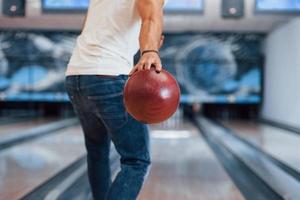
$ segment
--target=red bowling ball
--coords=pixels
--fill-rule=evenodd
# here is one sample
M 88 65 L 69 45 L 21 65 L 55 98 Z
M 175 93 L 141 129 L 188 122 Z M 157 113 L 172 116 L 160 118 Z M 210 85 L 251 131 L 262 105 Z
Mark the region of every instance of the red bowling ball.
M 158 73 L 154 69 L 149 70 L 142 70 L 135 73 L 128 79 L 125 85 L 124 92 L 124 102 L 127 112 L 134 118 L 139 121 L 143 123 L 150 124 L 158 123 L 162 122 L 166 120 L 174 114 L 178 107 L 180 99 L 180 89 L 176 80 L 171 74 L 164 70 Z

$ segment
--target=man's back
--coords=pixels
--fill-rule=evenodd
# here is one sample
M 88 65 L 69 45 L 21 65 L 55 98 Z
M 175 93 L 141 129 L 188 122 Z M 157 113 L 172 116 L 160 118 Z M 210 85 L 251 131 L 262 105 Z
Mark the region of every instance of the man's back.
M 77 40 L 76 47 L 74 51 L 67 70 L 66 75 L 99 74 L 115 75 L 124 74 L 128 74 L 133 65 L 133 56 L 137 51 L 139 47 L 138 37 L 140 28 L 140 19 L 135 6 L 135 0 L 91 0 L 87 16 L 87 19 L 83 31 Z

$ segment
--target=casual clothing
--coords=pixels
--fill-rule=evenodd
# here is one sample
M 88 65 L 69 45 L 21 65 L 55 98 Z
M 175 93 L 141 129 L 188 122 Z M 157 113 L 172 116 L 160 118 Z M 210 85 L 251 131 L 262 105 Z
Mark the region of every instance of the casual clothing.
M 66 75 L 93 75 L 97 74 L 108 75 L 115 75 L 128 74 L 133 66 L 133 57 L 139 48 L 139 35 L 141 24 L 141 20 L 135 6 L 135 0 L 91 0 L 90 3 L 86 23 L 84 29 L 79 37 L 78 37 L 74 51 L 67 68 Z
M 88 160 L 88 174 L 93 196 L 95 200 L 135 200 L 141 188 L 148 170 L 150 164 L 149 145 L 149 136 L 147 126 L 137 121 L 126 112 L 123 102 L 123 88 L 129 73 L 133 67 L 133 60 L 134 54 L 139 50 L 139 36 L 141 25 L 141 20 L 135 5 L 136 0 L 90 0 L 86 23 L 82 32 L 77 39 L 76 45 L 66 71 L 66 88 L 70 99 L 76 113 L 80 120 L 82 128 L 84 133 Z M 121 157 L 121 170 L 112 184 L 111 180 L 109 158 L 110 142 L 112 141 Z M 99 76 L 96 75 L 111 75 L 115 77 Z
M 94 200 L 101 200 L 105 199 L 114 200 L 135 200 L 141 188 L 148 170 L 150 163 L 148 126 L 140 123 L 130 116 L 126 111 L 123 104 L 123 87 L 128 76 L 124 75 L 113 77 L 102 77 L 95 75 L 76 75 L 76 76 L 67 76 L 65 84 L 68 94 L 75 110 L 80 120 L 84 134 L 87 152 L 88 170 L 89 180 L 93 194 Z M 110 141 L 112 140 L 118 153 L 121 155 L 121 170 L 112 184 L 111 180 L 111 175 L 109 161 Z

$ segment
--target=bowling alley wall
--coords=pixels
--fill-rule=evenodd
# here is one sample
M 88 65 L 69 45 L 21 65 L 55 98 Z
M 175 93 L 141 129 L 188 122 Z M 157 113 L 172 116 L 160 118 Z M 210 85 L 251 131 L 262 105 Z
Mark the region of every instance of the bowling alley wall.
M 160 51 L 163 64 L 165 69 L 175 75 L 180 84 L 182 92 L 182 101 L 185 103 L 199 102 L 204 103 L 238 103 L 259 104 L 261 101 L 261 82 L 263 63 L 263 55 L 261 49 L 265 35 L 246 33 L 242 34 L 226 33 L 189 33 L 173 34 L 167 33 L 164 47 Z M 73 50 L 78 32 L 54 31 L 0 31 L 0 38 L 1 45 L 0 52 L 0 85 L 1 97 L 3 101 L 35 101 L 62 102 L 69 101 L 64 89 L 64 73 L 69 59 Z
M 280 15 L 256 13 L 255 8 L 255 0 L 245 0 L 245 13 L 241 18 L 235 19 L 223 18 L 221 14 L 221 0 L 203 0 L 203 9 L 198 12 L 165 12 L 165 42 L 163 47 L 160 51 L 164 67 L 176 77 L 180 85 L 182 93 L 181 103 L 186 104 L 201 103 L 201 104 L 226 106 L 231 105 L 245 106 L 249 105 L 254 106 L 255 110 L 259 109 L 262 102 L 269 104 L 268 93 L 265 93 L 263 85 L 265 58 L 266 53 L 263 48 L 268 34 L 292 18 L 292 15 Z M 64 73 L 75 44 L 76 37 L 80 34 L 84 17 L 84 12 L 46 12 L 42 7 L 42 0 L 26 0 L 25 17 L 13 17 L 5 16 L 0 12 L 0 104 L 18 102 L 21 106 L 27 103 L 64 104 L 69 101 L 64 89 Z M 264 107 L 264 114 L 267 118 L 270 114 L 271 107 Z M 2 0 L 0 0 L 0 11 L 2 5 Z M 220 112 L 219 107 L 214 112 Z
M 262 114 L 265 119 L 290 125 L 296 127 L 300 127 L 300 36 L 300 19 L 297 19 L 286 25 L 273 31 L 268 37 L 266 41 L 265 51 L 266 53 L 265 78 L 263 110 Z

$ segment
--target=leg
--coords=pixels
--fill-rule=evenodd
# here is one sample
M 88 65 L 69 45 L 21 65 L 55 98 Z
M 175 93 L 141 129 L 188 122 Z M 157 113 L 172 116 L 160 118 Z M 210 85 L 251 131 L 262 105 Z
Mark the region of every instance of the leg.
M 117 150 L 121 156 L 121 170 L 118 174 L 111 187 L 109 191 L 108 198 L 110 200 L 132 200 L 136 199 L 140 190 L 142 186 L 150 164 L 149 144 L 148 127 L 138 122 L 130 116 L 128 116 L 128 121 L 125 126 L 122 127 L 122 129 L 112 130 L 111 132 L 113 141 L 115 145 Z
M 79 118 L 84 133 L 85 141 L 87 152 L 88 174 L 90 184 L 94 199 L 97 200 L 104 200 L 107 193 L 111 184 L 111 175 L 109 161 L 110 139 L 108 135 L 105 127 L 101 120 L 90 110 L 90 105 L 81 96 L 79 91 L 77 91 L 75 83 L 78 76 L 74 77 L 68 77 L 66 87 L 68 93 L 75 111 Z
M 96 76 L 90 76 L 88 77 L 83 77 L 83 82 L 88 82 L 91 84 L 83 84 L 85 87 L 82 94 L 86 97 L 89 103 L 94 107 L 88 110 L 92 111 L 102 120 L 106 127 L 118 152 L 121 156 L 121 169 L 111 187 L 108 194 L 107 199 L 112 200 L 124 199 L 125 200 L 132 200 L 136 199 L 142 186 L 150 164 L 148 128 L 131 117 L 126 111 L 123 102 L 123 88 L 127 77 L 123 76 L 120 76 L 112 78 L 100 78 Z
M 110 138 L 109 138 L 105 128 L 99 120 L 93 116 L 89 115 L 85 115 L 87 120 L 85 121 L 81 120 L 81 124 L 85 135 L 85 143 L 87 152 L 88 175 L 91 188 L 92 192 L 95 200 L 104 200 L 107 193 L 111 184 L 111 176 L 109 155 L 110 145 Z M 93 137 L 89 137 L 89 133 L 97 133 L 101 139 L 94 139 Z

